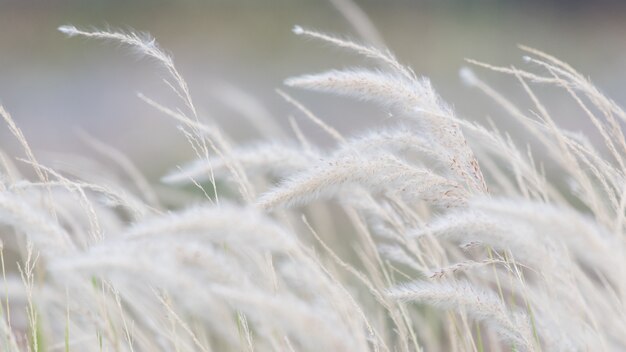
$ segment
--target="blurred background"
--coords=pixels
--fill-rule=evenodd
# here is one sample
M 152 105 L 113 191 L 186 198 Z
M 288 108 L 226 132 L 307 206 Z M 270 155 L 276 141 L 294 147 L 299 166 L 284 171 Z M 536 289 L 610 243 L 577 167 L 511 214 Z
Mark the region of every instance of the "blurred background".
M 12 115 L 44 164 L 52 165 L 62 159 L 59 153 L 90 157 L 95 155 L 81 139 L 79 131 L 84 131 L 125 153 L 151 178 L 156 179 L 177 164 L 193 158 L 192 151 L 172 120 L 140 101 L 135 94 L 140 92 L 171 107 L 177 103 L 161 81 L 166 73 L 151 61 L 138 58 L 126 49 L 113 44 L 79 38 L 67 38 L 56 30 L 59 25 L 68 24 L 84 27 L 133 29 L 151 33 L 173 56 L 180 72 L 187 78 L 193 98 L 203 117 L 215 120 L 237 141 L 247 141 L 260 138 L 241 115 L 222 101 L 219 94 L 227 87 L 236 87 L 256 98 L 281 126 L 288 127 L 288 115 L 293 115 L 311 138 L 328 145 L 329 139 L 274 93 L 286 77 L 298 74 L 368 64 L 354 55 L 293 35 L 291 29 L 296 24 L 326 32 L 358 38 L 357 33 L 331 2 L 323 0 L 123 1 L 0 1 L 0 102 Z M 497 121 L 503 119 L 501 111 L 478 92 L 463 86 L 457 75 L 467 57 L 499 65 L 514 65 L 527 68 L 517 44 L 525 44 L 548 52 L 568 62 L 588 76 L 614 100 L 626 105 L 626 10 L 621 1 L 410 1 L 354 0 L 369 16 L 387 45 L 402 62 L 412 66 L 418 74 L 428 76 L 441 95 L 465 118 L 481 120 L 488 116 Z M 387 122 L 389 114 L 370 105 L 325 95 L 285 89 L 330 124 L 346 134 L 373 128 Z M 584 130 L 589 127 L 566 95 L 547 89 L 540 92 L 561 124 L 572 130 Z M 476 73 L 523 106 L 530 106 L 519 85 L 510 77 L 475 68 Z M 11 155 L 24 155 L 5 127 L 0 129 L 1 147 Z

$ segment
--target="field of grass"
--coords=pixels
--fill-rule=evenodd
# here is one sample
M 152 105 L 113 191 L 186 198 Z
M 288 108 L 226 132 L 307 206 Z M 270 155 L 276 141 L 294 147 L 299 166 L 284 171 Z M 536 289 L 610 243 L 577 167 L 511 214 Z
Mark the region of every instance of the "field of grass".
M 59 168 L 42 163 L 8 109 L 0 106 L 0 117 L 22 149 L 21 155 L 0 154 L 0 282 L 0 351 L 620 351 L 626 349 L 626 138 L 622 130 L 626 112 L 567 63 L 534 48 L 519 46 L 523 67 L 493 65 L 469 59 L 459 73 L 463 83 L 499 107 L 499 119 L 480 124 L 460 117 L 428 80 L 397 60 L 359 8 L 343 8 L 361 41 L 296 26 L 292 32 L 325 55 L 328 46 L 362 59 L 360 65 L 287 78 L 277 94 L 292 110 L 288 130 L 250 95 L 226 85 L 219 93 L 227 105 L 241 114 L 260 137 L 254 142 L 239 143 L 197 108 L 192 91 L 170 55 L 151 35 L 129 31 L 88 29 L 63 24 L 58 30 L 66 36 L 110 43 L 138 55 L 153 70 L 173 98 L 164 103 L 145 92 L 137 93 L 138 102 L 173 120 L 194 153 L 192 160 L 173 165 L 157 185 L 123 153 L 86 133 L 81 134 L 87 145 L 101 156 L 99 160 L 71 158 Z M 367 132 L 344 134 L 315 114 L 318 109 L 295 97 L 302 89 L 353 99 L 386 118 Z M 561 91 L 578 114 L 588 120 L 598 138 L 559 127 L 550 103 L 540 95 L 547 86 Z M 485 72 L 502 74 L 520 87 L 530 105 L 520 106 L 479 77 Z M 318 146 L 300 125 L 311 123 L 333 143 Z M 338 9 L 350 2 L 336 0 Z M 141 138 L 154 138 L 148 129 Z

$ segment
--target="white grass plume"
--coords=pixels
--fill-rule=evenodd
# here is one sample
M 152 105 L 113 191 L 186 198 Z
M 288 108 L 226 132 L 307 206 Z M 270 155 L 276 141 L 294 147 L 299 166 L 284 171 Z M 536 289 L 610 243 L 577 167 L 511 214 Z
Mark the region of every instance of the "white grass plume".
M 178 71 L 170 55 L 160 48 L 155 38 L 145 33 L 139 33 L 131 31 L 127 33 L 119 31 L 115 31 L 95 30 L 91 31 L 79 29 L 72 25 L 63 25 L 57 28 L 62 33 L 66 34 L 70 37 L 79 36 L 90 38 L 109 40 L 126 45 L 134 49 L 140 54 L 154 59 L 165 68 L 174 79 L 178 87 L 176 88 L 172 85 L 170 85 L 179 96 L 183 99 L 194 115 L 197 115 L 195 107 L 192 102 L 187 84 Z
M 242 146 L 234 150 L 231 157 L 246 170 L 246 172 L 257 174 L 266 174 L 281 176 L 285 176 L 291 174 L 296 171 L 302 170 L 320 158 L 319 153 L 311 151 L 307 152 L 302 150 L 298 147 L 283 143 L 260 143 L 248 146 Z M 163 176 L 161 180 L 166 183 L 174 184 L 189 183 L 193 180 L 200 182 L 208 181 L 211 169 L 217 178 L 224 177 L 228 174 L 228 168 L 223 159 L 213 160 L 209 164 L 204 160 L 195 160 L 174 170 Z
M 512 342 L 524 351 L 533 351 L 537 350 L 531 328 L 529 316 L 520 311 L 511 313 L 501 300 L 493 293 L 483 289 L 479 289 L 466 282 L 461 281 L 456 283 L 447 283 L 415 282 L 390 289 L 388 295 L 395 299 L 406 301 L 417 301 L 422 302 L 446 309 L 466 309 L 470 315 L 479 320 L 484 320 L 498 332 L 503 338 Z
M 292 206 L 307 203 L 317 198 L 332 196 L 340 191 L 342 186 L 353 185 L 360 185 L 371 191 L 376 192 L 398 190 L 400 196 L 414 201 L 422 199 L 444 206 L 450 206 L 463 204 L 467 195 L 459 185 L 427 170 L 413 167 L 396 158 L 389 155 L 385 155 L 371 159 L 367 159 L 351 157 L 339 158 L 318 164 L 312 171 L 303 173 L 285 182 L 278 188 L 267 193 L 261 197 L 258 204 L 263 208 L 270 209 L 279 206 Z
M 383 50 L 373 47 L 365 45 L 362 45 L 350 40 L 343 39 L 315 31 L 306 29 L 297 25 L 292 28 L 294 34 L 308 37 L 320 40 L 334 45 L 338 47 L 354 51 L 359 54 L 379 62 L 397 71 L 402 73 L 402 75 L 408 78 L 414 77 L 416 75 L 410 69 L 399 63 L 389 50 Z
M 449 113 L 445 110 L 432 89 L 428 80 L 416 81 L 409 81 L 405 78 L 365 69 L 354 69 L 350 70 L 335 70 L 318 74 L 295 77 L 285 80 L 285 85 L 352 96 L 365 100 L 372 100 L 386 106 L 407 112 L 423 112 L 438 115 L 445 115 Z

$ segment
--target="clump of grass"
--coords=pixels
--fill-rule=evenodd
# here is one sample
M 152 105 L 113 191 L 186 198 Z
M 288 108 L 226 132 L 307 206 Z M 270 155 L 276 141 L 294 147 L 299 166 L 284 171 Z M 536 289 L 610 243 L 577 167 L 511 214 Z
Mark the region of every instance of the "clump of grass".
M 183 108 L 163 106 L 140 93 L 141 100 L 177 121 L 196 158 L 170 172 L 161 180 L 172 187 L 188 184 L 201 189 L 202 203 L 191 198 L 185 207 L 169 207 L 126 157 L 98 141 L 89 140 L 94 147 L 121 165 L 131 181 L 83 172 L 80 178 L 67 176 L 38 162 L 21 132 L 3 107 L 0 113 L 28 155 L 22 162 L 35 170 L 35 181 L 21 175 L 11 159 L 1 154 L 0 217 L 3 226 L 1 254 L 3 277 L 0 335 L 3 350 L 226 351 L 234 350 L 329 351 L 420 351 L 459 350 L 522 351 L 623 350 L 626 346 L 624 211 L 626 207 L 626 143 L 621 126 L 626 120 L 626 113 L 569 65 L 541 51 L 521 46 L 533 71 L 469 61 L 473 65 L 507 74 L 518 81 L 534 106 L 523 110 L 464 67 L 461 79 L 501 105 L 503 114 L 517 121 L 526 131 L 515 137 L 536 141 L 557 171 L 547 176 L 531 151 L 518 146 L 509 134 L 458 117 L 428 81 L 400 63 L 388 50 L 363 44 L 296 26 L 293 33 L 342 48 L 369 59 L 375 67 L 359 67 L 288 78 L 286 86 L 348 96 L 380 105 L 381 114 L 392 111 L 394 118 L 387 126 L 353 136 L 343 136 L 289 94 L 279 92 L 291 105 L 333 137 L 337 144 L 328 150 L 313 145 L 293 121 L 293 140 L 276 124 L 258 127 L 267 137 L 250 145 L 237 145 L 213 122 L 202 123 L 188 87 L 171 58 L 149 35 L 59 27 L 64 34 L 118 42 L 151 58 L 166 69 L 165 83 L 180 99 Z M 601 135 L 607 153 L 601 153 L 584 136 L 560 129 L 532 85 L 553 85 L 564 89 Z M 258 105 L 227 87 L 222 98 L 250 103 L 245 112 L 269 117 Z M 20 258 L 17 271 L 4 270 L 8 252 Z M 357 16 L 354 20 L 363 33 L 373 33 Z M 338 7 L 349 9 L 350 2 L 336 1 Z

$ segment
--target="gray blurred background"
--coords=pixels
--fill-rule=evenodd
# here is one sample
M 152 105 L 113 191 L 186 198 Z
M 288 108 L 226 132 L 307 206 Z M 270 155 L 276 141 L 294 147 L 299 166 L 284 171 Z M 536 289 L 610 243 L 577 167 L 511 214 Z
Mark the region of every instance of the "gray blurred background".
M 259 138 L 243 118 L 220 102 L 214 93 L 226 84 L 238 87 L 258 98 L 281 125 L 288 126 L 287 116 L 300 114 L 273 92 L 287 76 L 368 63 L 351 54 L 293 35 L 290 30 L 296 24 L 332 33 L 357 37 L 355 31 L 330 2 L 322 0 L 280 1 L 276 0 L 182 1 L 0 1 L 0 102 L 13 116 L 44 163 L 54 163 L 60 153 L 93 156 L 76 132 L 82 130 L 123 151 L 152 178 L 157 178 L 176 164 L 193 158 L 193 154 L 172 120 L 138 100 L 136 93 L 141 92 L 165 104 L 177 103 L 160 82 L 165 73 L 154 64 L 110 43 L 65 37 L 55 30 L 61 24 L 72 24 L 82 27 L 130 28 L 151 33 L 173 55 L 179 69 L 189 82 L 192 95 L 202 115 L 216 120 L 235 139 L 245 141 Z M 626 8 L 617 1 L 393 1 L 356 0 L 377 27 L 389 48 L 419 74 L 429 76 L 440 94 L 465 118 L 481 120 L 488 116 L 498 121 L 502 112 L 479 93 L 463 86 L 457 76 L 467 57 L 501 65 L 525 66 L 518 43 L 538 48 L 564 59 L 589 77 L 614 100 L 626 104 Z M 343 133 L 371 129 L 388 121 L 388 114 L 367 104 L 295 90 L 287 90 Z M 565 95 L 539 88 L 559 122 L 569 129 L 585 131 L 588 127 Z M 476 69 L 479 75 L 523 105 L 530 106 L 519 85 L 509 77 Z M 1 148 L 13 155 L 22 155 L 17 144 L 4 126 L 0 130 Z M 328 138 L 300 117 L 299 122 L 310 136 L 321 143 L 329 143 Z

